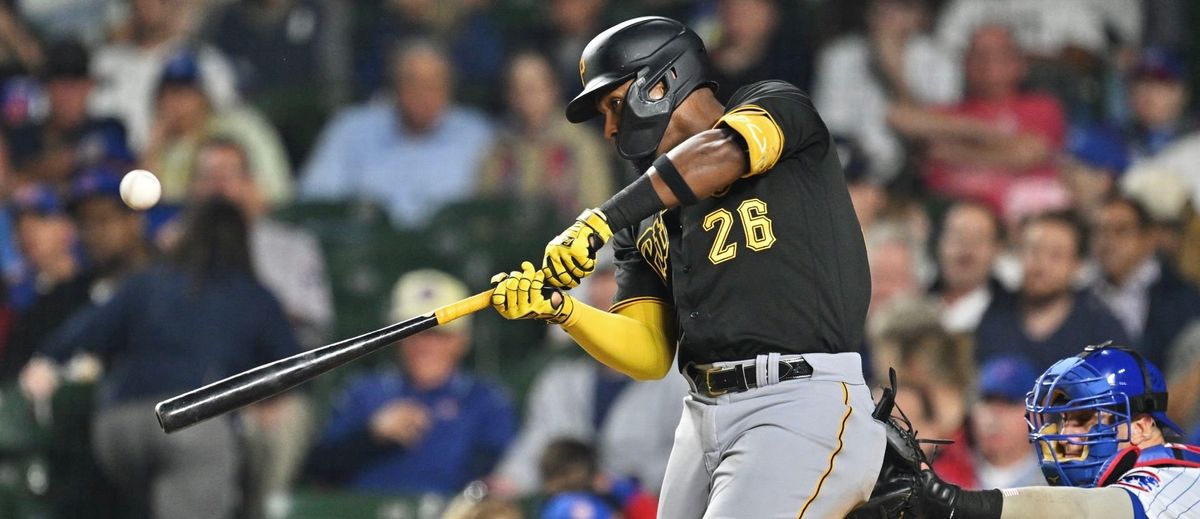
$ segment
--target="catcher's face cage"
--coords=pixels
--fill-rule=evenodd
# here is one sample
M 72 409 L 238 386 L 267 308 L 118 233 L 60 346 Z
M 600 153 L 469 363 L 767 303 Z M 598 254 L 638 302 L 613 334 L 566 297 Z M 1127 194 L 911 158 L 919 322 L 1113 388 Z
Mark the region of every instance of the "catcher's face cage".
M 1105 384 L 1103 376 L 1083 378 L 1078 381 L 1064 381 L 1062 376 L 1049 381 L 1039 378 L 1038 385 L 1026 398 L 1026 419 L 1030 429 L 1030 440 L 1037 452 L 1046 481 L 1057 487 L 1092 487 L 1104 465 L 1120 448 L 1121 440 L 1129 438 L 1130 428 L 1129 397 L 1110 389 L 1096 394 L 1086 394 L 1087 386 L 1096 386 L 1097 382 Z M 1080 416 L 1092 416 L 1091 427 L 1068 430 L 1067 422 Z M 1078 446 L 1082 450 L 1077 454 L 1067 454 L 1068 446 Z M 1085 394 L 1079 398 L 1070 398 L 1070 394 Z

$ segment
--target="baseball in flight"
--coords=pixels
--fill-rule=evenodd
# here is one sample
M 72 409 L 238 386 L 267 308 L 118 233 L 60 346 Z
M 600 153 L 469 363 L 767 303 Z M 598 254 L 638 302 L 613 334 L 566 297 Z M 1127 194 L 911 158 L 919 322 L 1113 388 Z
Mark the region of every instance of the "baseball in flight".
M 136 210 L 144 210 L 154 206 L 159 200 L 161 196 L 161 184 L 154 174 L 144 169 L 135 169 L 125 174 L 120 183 L 119 189 L 122 200 L 130 207 Z

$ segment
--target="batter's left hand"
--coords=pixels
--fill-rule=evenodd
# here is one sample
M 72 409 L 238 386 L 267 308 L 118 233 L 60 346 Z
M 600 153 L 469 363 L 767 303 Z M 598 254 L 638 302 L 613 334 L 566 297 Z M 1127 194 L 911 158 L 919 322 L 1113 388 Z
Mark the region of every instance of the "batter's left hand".
M 612 237 L 613 233 L 603 213 L 593 208 L 582 212 L 574 224 L 556 237 L 546 246 L 543 268 L 550 270 L 545 282 L 556 287 L 568 289 L 578 286 L 579 282 L 594 271 L 596 260 L 596 251 Z
M 492 306 L 506 319 L 540 319 L 555 323 L 562 323 L 569 315 L 572 304 L 569 296 L 560 293 L 561 303 L 556 306 L 551 300 L 555 290 L 549 294 L 544 293 L 545 286 L 545 273 L 535 268 L 531 262 L 526 261 L 520 266 L 523 270 L 497 274 L 490 280 L 494 288 L 491 297 Z

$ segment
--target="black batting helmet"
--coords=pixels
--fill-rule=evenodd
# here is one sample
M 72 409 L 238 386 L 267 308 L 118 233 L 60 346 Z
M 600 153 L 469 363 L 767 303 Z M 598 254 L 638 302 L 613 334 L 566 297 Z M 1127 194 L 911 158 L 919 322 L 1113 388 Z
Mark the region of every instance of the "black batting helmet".
M 625 99 L 617 140 L 618 151 L 625 159 L 636 160 L 653 156 L 674 110 L 694 90 L 700 87 L 716 88 L 718 84 L 710 78 L 708 57 L 701 38 L 684 24 L 668 18 L 651 16 L 628 20 L 606 30 L 591 40 L 584 50 L 579 63 L 583 91 L 567 105 L 566 115 L 569 121 L 579 123 L 599 115 L 595 102 L 600 95 L 628 80 L 634 79 Z M 660 99 L 649 99 L 649 92 L 660 80 L 666 84 L 666 94 Z

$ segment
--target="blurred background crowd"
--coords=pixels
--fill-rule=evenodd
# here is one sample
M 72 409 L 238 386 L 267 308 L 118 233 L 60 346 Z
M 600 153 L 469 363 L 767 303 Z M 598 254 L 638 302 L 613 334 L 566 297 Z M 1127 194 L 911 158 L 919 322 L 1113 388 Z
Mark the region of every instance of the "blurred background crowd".
M 1200 5 L 1185 0 L 1 0 L 0 5 L 0 410 L 0 517 L 482 517 L 501 518 L 651 517 L 687 383 L 677 373 L 655 382 L 633 382 L 584 356 L 559 330 L 538 323 L 503 322 L 489 311 L 431 331 L 281 396 L 168 437 L 151 418 L 156 401 L 267 361 L 374 329 L 484 289 L 489 276 L 539 256 L 547 239 L 634 178 L 593 127 L 568 125 L 561 112 L 578 88 L 578 56 L 592 35 L 628 17 L 660 13 L 688 23 L 705 38 L 724 100 L 741 86 L 763 79 L 786 79 L 809 92 L 836 142 L 867 243 L 873 289 L 864 355 L 871 378 L 881 383 L 889 366 L 900 370 L 900 403 L 923 436 L 956 440 L 932 453 L 944 479 L 973 488 L 1044 483 L 1027 440 L 1022 402 L 1035 377 L 1055 360 L 1108 340 L 1135 347 L 1169 375 L 1173 419 L 1200 432 L 1200 130 L 1193 93 L 1200 84 Z M 143 214 L 122 205 L 117 188 L 121 175 L 136 166 L 153 171 L 162 182 L 165 202 Z M 592 305 L 607 307 L 616 286 L 610 260 L 602 258 L 598 272 L 579 289 Z

